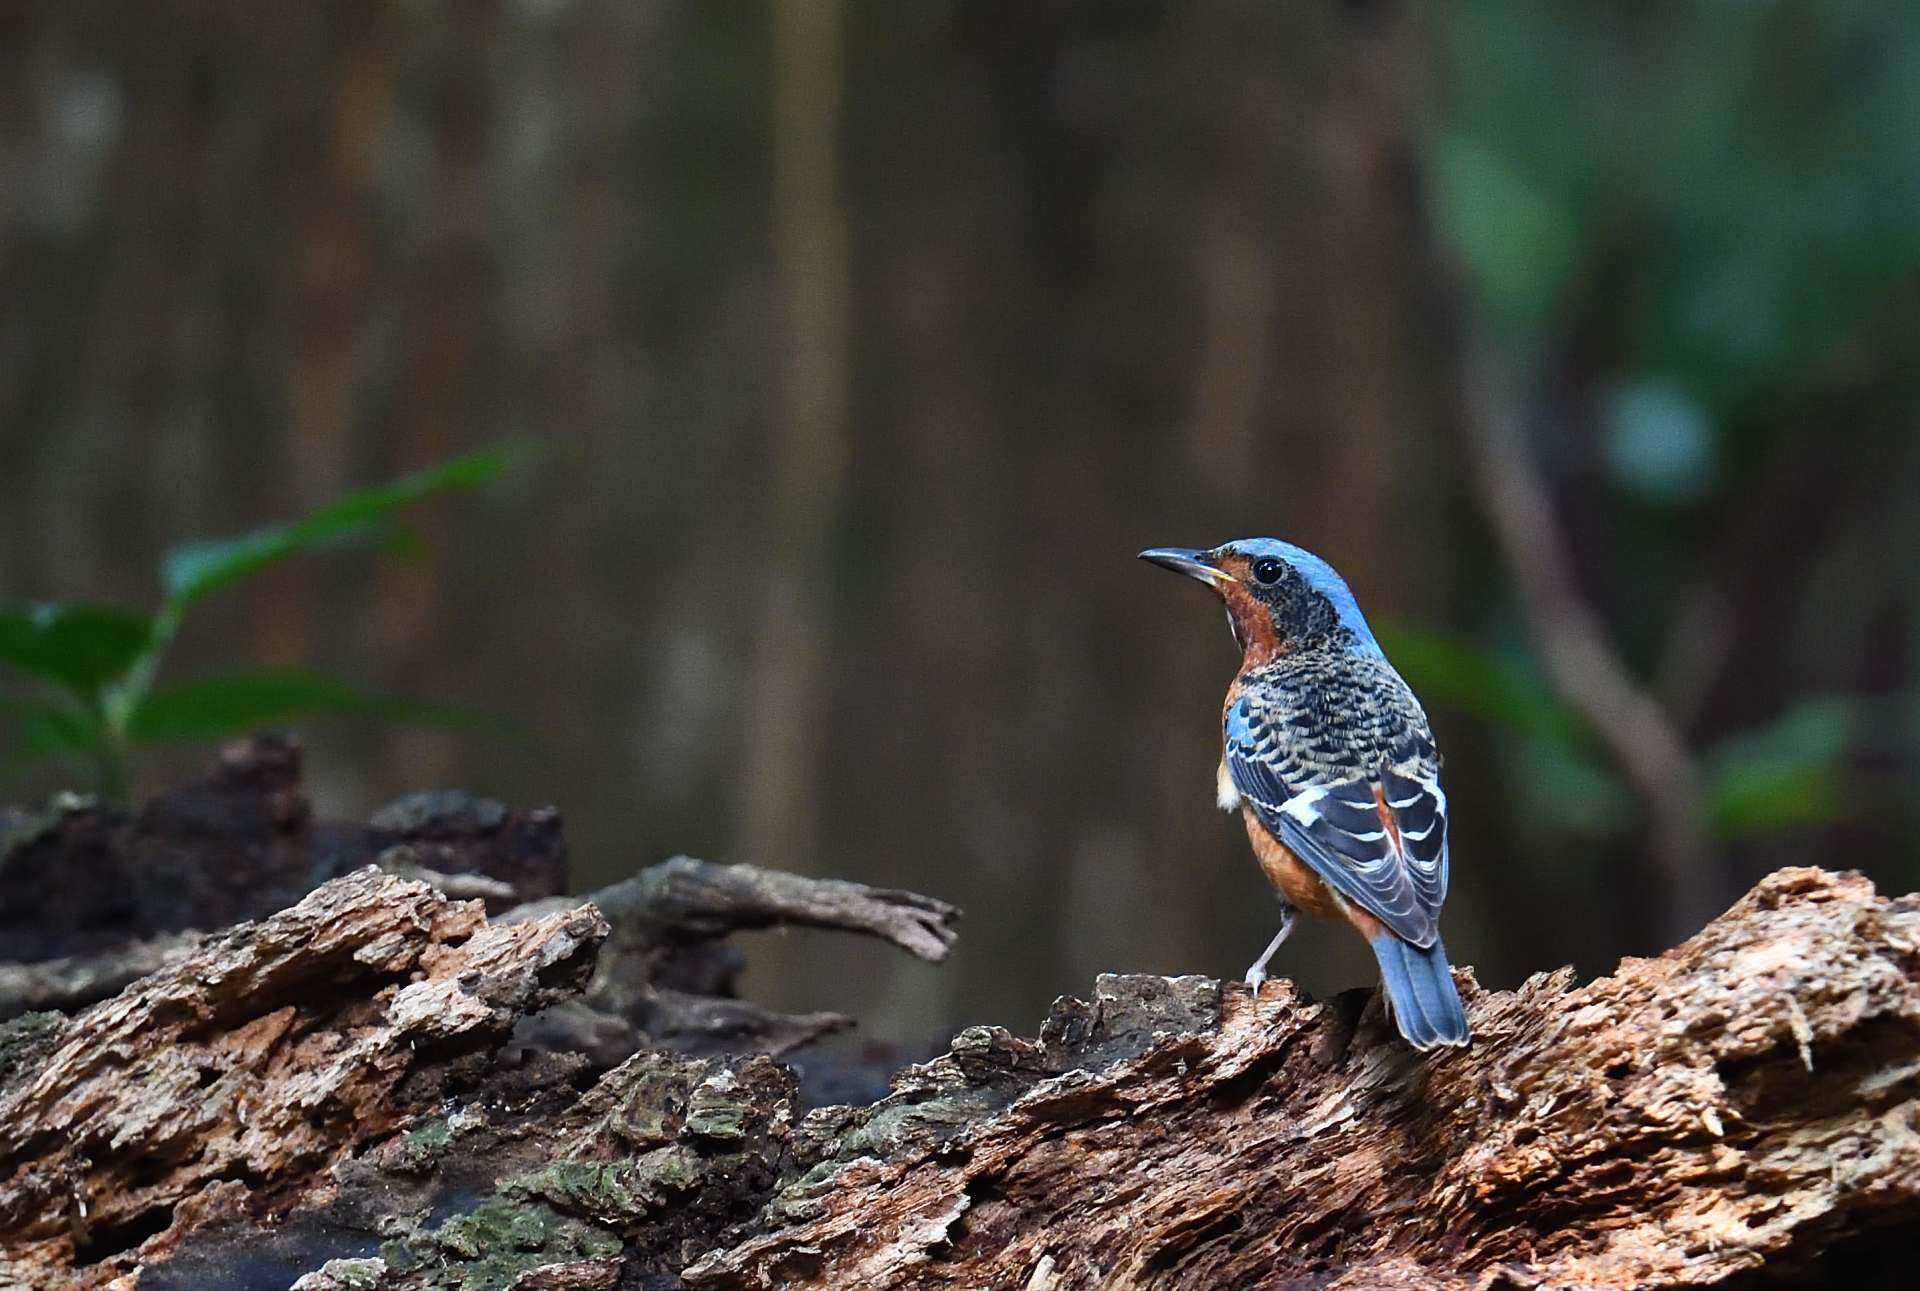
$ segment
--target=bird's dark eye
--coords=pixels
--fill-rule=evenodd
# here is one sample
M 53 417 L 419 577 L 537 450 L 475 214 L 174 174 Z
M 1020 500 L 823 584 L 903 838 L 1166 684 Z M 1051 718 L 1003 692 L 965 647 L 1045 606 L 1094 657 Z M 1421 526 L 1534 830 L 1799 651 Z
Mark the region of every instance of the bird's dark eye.
M 1257 581 L 1263 584 L 1271 584 L 1277 581 L 1281 576 L 1284 566 L 1280 560 L 1271 557 L 1258 560 L 1252 566 L 1252 572 Z

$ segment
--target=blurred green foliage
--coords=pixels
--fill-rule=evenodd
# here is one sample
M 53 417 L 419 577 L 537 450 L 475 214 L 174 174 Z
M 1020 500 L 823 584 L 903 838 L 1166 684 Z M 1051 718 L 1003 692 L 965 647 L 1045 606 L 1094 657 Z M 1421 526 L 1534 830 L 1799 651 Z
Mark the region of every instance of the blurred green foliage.
M 199 599 L 290 557 L 350 546 L 402 547 L 409 538 L 395 516 L 404 506 L 436 494 L 475 487 L 494 478 L 525 451 L 521 445 L 506 445 L 461 457 L 391 482 L 352 493 L 297 521 L 231 538 L 185 544 L 164 554 L 159 575 L 164 596 L 155 612 L 114 605 L 63 603 L 0 607 L 0 664 L 13 674 L 0 697 L 0 714 L 11 726 L 10 764 L 54 760 L 91 779 L 102 796 L 126 795 L 132 750 L 146 742 L 217 739 L 308 714 L 341 714 L 378 719 L 473 726 L 478 716 L 448 705 L 368 693 L 338 678 L 297 670 L 232 670 L 166 687 L 155 684 L 166 655 L 189 610 Z
M 1490 319 L 1509 343 L 1528 349 L 1579 313 L 1582 296 L 1613 300 L 1627 344 L 1617 358 L 1632 377 L 1665 374 L 1721 419 L 1765 414 L 1920 270 L 1920 156 L 1912 131 L 1920 105 L 1920 35 L 1908 5 L 1849 0 L 1815 6 L 1692 0 L 1657 5 L 1525 0 L 1457 0 L 1445 9 L 1443 48 L 1448 71 L 1447 123 L 1435 136 L 1430 159 L 1440 228 L 1466 263 Z
M 1875 452 L 1864 425 L 1810 427 L 1821 388 L 1862 367 L 1861 354 L 1910 308 L 1920 276 L 1920 34 L 1911 5 L 1857 0 L 1814 6 L 1693 0 L 1653 5 L 1605 0 L 1449 0 L 1438 27 L 1445 85 L 1442 116 L 1427 138 L 1432 215 L 1462 272 L 1474 313 L 1526 408 L 1527 427 L 1580 552 L 1580 575 L 1633 671 L 1665 679 L 1686 595 L 1743 573 L 1735 559 L 1714 570 L 1702 536 L 1733 527 L 1750 507 L 1756 479 L 1816 433 L 1863 456 Z M 1688 676 L 1706 695 L 1676 696 L 1702 769 L 1710 825 L 1723 844 L 1789 827 L 1858 821 L 1860 767 L 1880 752 L 1909 759 L 1920 732 L 1907 704 L 1818 693 L 1882 683 L 1862 668 L 1830 666 L 1805 697 L 1763 718 L 1737 700 L 1714 708 L 1712 687 L 1744 663 L 1737 645 L 1717 676 Z M 1525 639 L 1511 605 L 1494 605 L 1472 641 L 1401 629 L 1388 647 L 1418 691 L 1504 730 L 1504 760 L 1537 828 L 1575 829 L 1621 844 L 1635 827 L 1631 799 L 1617 773 L 1523 649 L 1497 644 Z M 1762 608 L 1734 607 L 1775 634 L 1821 641 L 1835 604 L 1862 589 L 1821 585 L 1809 559 L 1783 571 L 1805 594 L 1766 585 Z M 1897 555 L 1867 578 L 1900 578 Z
M 1562 700 L 1527 657 L 1416 626 L 1388 622 L 1376 628 L 1384 647 L 1413 688 L 1432 704 L 1451 707 L 1491 723 L 1516 738 L 1515 781 L 1529 798 L 1523 805 L 1536 821 L 1603 835 L 1633 825 L 1629 791 L 1578 713 Z M 1859 752 L 1900 749 L 1911 725 L 1899 720 L 1901 704 L 1828 696 L 1799 702 L 1763 727 L 1722 738 L 1702 753 L 1707 813 L 1715 835 L 1722 843 L 1792 825 L 1830 823 L 1852 819 L 1862 795 L 1846 791 L 1846 766 Z

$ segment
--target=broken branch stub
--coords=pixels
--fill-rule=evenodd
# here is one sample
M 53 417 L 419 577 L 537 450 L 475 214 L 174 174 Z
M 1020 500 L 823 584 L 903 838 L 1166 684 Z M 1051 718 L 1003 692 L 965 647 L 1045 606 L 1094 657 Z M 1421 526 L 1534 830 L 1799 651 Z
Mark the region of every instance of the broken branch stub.
M 955 941 L 959 909 L 944 901 L 904 890 L 876 888 L 845 880 L 812 878 L 748 864 L 723 865 L 678 855 L 589 895 L 617 927 L 635 929 L 640 937 L 717 938 L 737 930 L 762 929 L 784 924 L 854 932 L 878 937 L 928 962 L 943 962 Z M 509 911 L 508 919 L 551 909 L 559 897 Z
M 797 925 L 875 936 L 930 962 L 944 959 L 955 940 L 956 906 L 919 894 L 839 880 L 798 876 L 747 864 L 721 865 L 679 856 L 649 867 L 585 897 L 604 913 L 613 927 L 582 1000 L 531 1020 L 521 1034 L 542 1048 L 571 1048 L 590 1055 L 597 1070 L 612 1066 L 640 1043 L 700 1054 L 755 1051 L 782 1054 L 852 1025 L 852 1019 L 832 1012 L 785 1014 L 731 998 L 742 958 L 723 938 L 735 930 Z M 502 919 L 522 919 L 566 908 L 566 898 L 550 898 L 511 909 Z

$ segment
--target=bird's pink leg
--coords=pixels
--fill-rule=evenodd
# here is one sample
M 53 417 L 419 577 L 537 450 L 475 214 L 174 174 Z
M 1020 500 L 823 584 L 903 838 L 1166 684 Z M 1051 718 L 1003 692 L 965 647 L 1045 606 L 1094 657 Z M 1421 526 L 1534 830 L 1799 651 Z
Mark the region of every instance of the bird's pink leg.
M 1282 903 L 1282 925 L 1256 962 L 1247 970 L 1245 981 L 1256 998 L 1267 976 L 1267 965 L 1289 936 L 1295 923 L 1296 913 L 1293 906 Z

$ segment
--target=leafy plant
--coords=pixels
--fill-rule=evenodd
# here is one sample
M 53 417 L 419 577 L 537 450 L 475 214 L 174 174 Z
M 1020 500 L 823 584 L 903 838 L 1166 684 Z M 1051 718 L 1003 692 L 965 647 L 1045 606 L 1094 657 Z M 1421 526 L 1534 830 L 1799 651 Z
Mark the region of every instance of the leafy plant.
M 92 777 L 102 796 L 125 796 L 131 751 L 141 743 L 219 738 L 310 713 L 344 714 L 390 720 L 472 725 L 475 717 L 450 706 L 372 694 L 343 680 L 300 670 L 234 670 L 169 686 L 156 685 L 163 662 L 191 607 L 208 595 L 289 557 L 353 545 L 395 546 L 407 536 L 394 517 L 404 507 L 431 495 L 475 487 L 494 478 L 524 451 L 508 444 L 462 457 L 391 482 L 352 493 L 293 523 L 222 540 L 189 543 L 165 553 L 161 566 L 162 601 L 155 611 L 82 602 L 0 607 L 0 663 L 15 674 L 15 684 L 0 694 L 0 715 L 13 726 L 12 763 L 55 760 Z
M 1417 692 L 1432 703 L 1470 713 L 1505 728 L 1517 738 L 1516 780 L 1543 818 L 1601 833 L 1625 827 L 1631 818 L 1627 788 L 1582 719 L 1529 663 L 1466 640 L 1406 624 L 1384 623 L 1377 629 L 1386 649 Z M 1835 823 L 1853 818 L 1861 804 L 1845 783 L 1848 760 L 1861 751 L 1903 752 L 1908 746 L 1907 706 L 1896 697 L 1869 700 L 1823 695 L 1796 704 L 1770 723 L 1725 737 L 1702 752 L 1703 808 L 1715 838 L 1723 842 L 1799 825 Z

